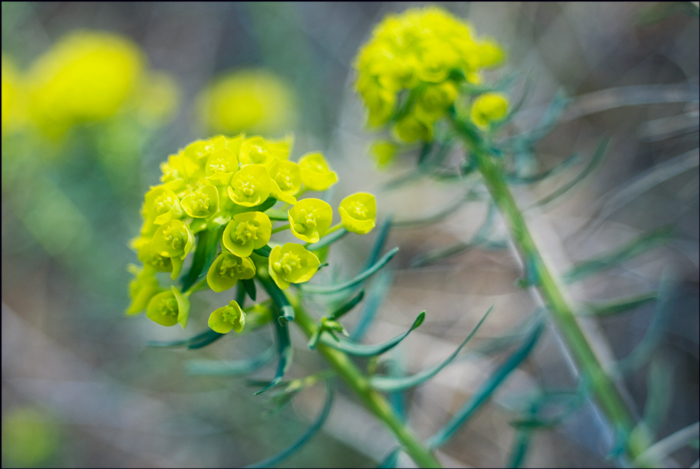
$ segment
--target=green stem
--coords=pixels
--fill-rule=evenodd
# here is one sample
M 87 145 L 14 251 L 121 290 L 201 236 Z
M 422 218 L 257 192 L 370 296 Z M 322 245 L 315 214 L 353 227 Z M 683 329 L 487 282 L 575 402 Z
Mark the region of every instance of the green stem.
M 290 224 L 286 224 L 276 228 L 271 231 L 271 234 L 273 234 L 289 229 L 291 225 Z
M 529 267 L 535 275 L 535 285 L 546 303 L 552 318 L 580 369 L 590 377 L 591 386 L 599 406 L 617 431 L 621 431 L 623 435 L 629 435 L 625 449 L 632 460 L 636 459 L 650 444 L 650 437 L 644 432 L 632 432 L 635 420 L 626 405 L 623 397 L 611 378 L 606 374 L 598 358 L 576 319 L 573 309 L 567 301 L 561 285 L 544 261 L 532 237 L 522 214 L 515 201 L 505 180 L 501 160 L 495 157 L 480 138 L 475 128 L 460 121 L 453 113 L 452 118 L 455 127 L 468 147 L 483 178 L 484 182 L 507 224 L 511 234 L 512 240 L 525 265 Z
M 345 353 L 329 348 L 320 343 L 315 347 L 357 395 L 368 409 L 388 427 L 402 444 L 405 450 L 418 466 L 434 468 L 442 466 L 436 458 L 416 436 L 401 420 L 384 397 L 378 392 L 370 388 L 368 380 Z M 297 298 L 291 297 L 290 301 L 296 310 L 296 322 L 308 337 L 312 336 L 318 326 L 302 307 Z

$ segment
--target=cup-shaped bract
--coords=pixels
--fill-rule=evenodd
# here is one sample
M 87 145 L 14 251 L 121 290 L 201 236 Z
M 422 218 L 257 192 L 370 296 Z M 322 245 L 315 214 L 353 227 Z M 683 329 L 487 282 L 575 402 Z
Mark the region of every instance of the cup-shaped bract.
M 420 94 L 417 99 L 415 105 L 415 114 L 418 119 L 427 122 L 433 122 L 445 114 L 446 110 L 454 103 L 458 93 L 458 86 L 452 81 L 446 81 L 440 84 L 427 86 Z
M 497 122 L 503 119 L 506 115 L 508 107 L 508 100 L 505 94 L 498 93 L 484 93 L 474 100 L 470 113 L 471 120 L 479 127 L 483 129 L 489 127 L 491 123 Z
M 184 328 L 186 327 L 189 315 L 190 305 L 188 298 L 184 295 L 173 285 L 170 291 L 166 291 L 153 296 L 148 304 L 147 311 L 147 317 L 160 325 L 171 327 L 178 323 Z
M 317 256 L 299 244 L 291 243 L 287 243 L 282 246 L 277 246 L 272 249 L 269 256 L 269 273 L 279 288 L 284 289 L 288 288 L 291 283 L 302 283 L 311 279 L 318 269 L 320 262 Z
M 217 309 L 212 312 L 209 318 L 208 323 L 209 327 L 216 332 L 222 334 L 226 334 L 233 330 L 239 333 L 243 330 L 245 323 L 245 314 L 241 309 L 239 305 L 236 301 L 232 301 L 227 305 Z
M 159 254 L 153 247 L 152 242 L 143 244 L 138 248 L 138 259 L 145 265 L 149 266 L 156 271 L 163 272 L 172 272 L 173 267 L 172 258 L 170 257 Z
M 229 197 L 235 203 L 242 206 L 249 207 L 258 205 L 265 201 L 271 193 L 272 187 L 271 180 L 267 170 L 263 165 L 257 164 L 250 164 L 241 168 L 232 178 L 228 190 Z
M 214 150 L 209 156 L 205 165 L 205 174 L 208 180 L 214 184 L 219 185 L 229 184 L 231 177 L 239 170 L 239 163 L 238 158 L 240 154 L 240 150 L 244 139 L 244 134 L 233 138 L 217 137 L 214 146 Z
M 182 199 L 181 203 L 182 207 L 188 216 L 195 218 L 207 218 L 213 215 L 217 212 L 219 199 L 219 194 L 217 188 L 213 185 L 203 185 L 190 192 Z
M 291 231 L 297 238 L 310 243 L 316 243 L 328 230 L 332 224 L 333 211 L 330 205 L 326 202 L 322 200 L 313 198 L 308 198 L 300 201 L 291 208 L 288 212 L 288 216 Z
M 420 120 L 413 115 L 407 115 L 400 120 L 396 125 L 394 130 L 399 139 L 408 143 L 414 142 L 418 140 L 429 141 L 433 138 L 432 124 L 428 124 Z
M 300 158 L 299 165 L 301 172 L 301 180 L 308 189 L 319 191 L 323 191 L 327 189 L 332 185 L 337 182 L 338 178 L 336 173 L 331 170 L 321 153 L 311 153 Z
M 151 188 L 145 196 L 145 201 L 142 209 L 142 213 L 145 219 L 153 219 L 154 223 L 159 225 L 171 220 L 182 218 L 183 212 L 178 196 L 173 191 L 162 185 Z
M 223 244 L 225 248 L 234 254 L 240 257 L 246 257 L 250 256 L 254 249 L 259 249 L 266 245 L 270 240 L 272 228 L 272 224 L 268 216 L 261 212 L 253 211 L 255 212 L 246 212 L 235 215 L 225 228 L 222 239 Z
M 372 230 L 375 225 L 376 215 L 376 204 L 375 197 L 369 193 L 360 192 L 349 196 L 342 200 L 338 209 L 341 216 L 343 227 L 348 231 L 363 235 Z
M 216 292 L 221 292 L 232 288 L 241 279 L 250 279 L 255 276 L 256 270 L 254 263 L 249 257 L 240 257 L 224 251 L 214 261 L 207 274 L 207 282 L 211 289 Z
M 268 169 L 272 181 L 276 184 L 275 197 L 279 200 L 292 204 L 297 202 L 294 197 L 299 191 L 301 187 L 301 171 L 298 164 L 287 160 L 276 159 L 270 165 Z
M 184 259 L 191 250 L 194 245 L 195 239 L 189 227 L 185 223 L 180 220 L 172 220 L 158 227 L 153 237 L 152 244 L 153 249 L 159 254 L 167 257 Z
M 246 139 L 241 146 L 240 159 L 241 165 L 260 164 L 268 166 L 276 159 L 287 160 L 291 149 L 292 141 L 291 136 L 279 141 L 267 140 L 261 137 L 257 136 Z
M 129 292 L 131 300 L 131 304 L 126 311 L 126 315 L 134 315 L 143 311 L 148 305 L 152 297 L 156 295 L 160 289 L 158 282 L 155 276 L 155 271 L 147 268 L 140 269 L 134 265 L 129 265 L 130 270 L 136 277 L 129 283 Z

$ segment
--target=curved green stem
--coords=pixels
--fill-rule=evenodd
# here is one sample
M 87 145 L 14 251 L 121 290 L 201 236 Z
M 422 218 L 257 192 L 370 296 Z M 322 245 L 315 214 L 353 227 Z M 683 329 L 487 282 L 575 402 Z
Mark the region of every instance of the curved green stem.
M 572 307 L 567 300 L 561 284 L 544 261 L 531 235 L 521 211 L 518 207 L 506 182 L 501 161 L 495 157 L 472 126 L 459 120 L 453 113 L 452 122 L 470 151 L 486 186 L 508 226 L 514 244 L 524 263 L 533 272 L 535 285 L 546 304 L 553 320 L 581 371 L 590 377 L 591 387 L 598 404 L 615 429 L 625 435 L 629 435 L 626 444 L 626 452 L 633 461 L 650 445 L 650 438 L 645 432 L 633 431 L 635 421 L 621 393 L 611 378 L 606 374 L 602 365 L 577 321 Z
M 368 409 L 388 427 L 402 444 L 405 450 L 418 466 L 434 468 L 441 467 L 440 463 L 430 451 L 401 420 L 384 397 L 378 392 L 370 388 L 368 380 L 345 353 L 333 349 L 319 343 L 317 349 L 357 395 Z M 296 322 L 308 337 L 312 336 L 318 326 L 303 308 L 297 298 L 291 297 L 290 301 L 296 310 Z

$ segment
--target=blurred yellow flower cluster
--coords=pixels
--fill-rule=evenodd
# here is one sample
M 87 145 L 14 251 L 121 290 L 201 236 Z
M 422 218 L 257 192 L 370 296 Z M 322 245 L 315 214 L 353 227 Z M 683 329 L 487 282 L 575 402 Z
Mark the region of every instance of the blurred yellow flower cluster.
M 199 95 L 198 102 L 199 118 L 208 132 L 231 134 L 246 132 L 267 135 L 277 134 L 293 126 L 295 111 L 294 94 L 287 84 L 275 75 L 264 70 L 251 69 L 225 73 L 217 78 Z
M 321 264 L 319 258 L 304 246 L 294 243 L 269 245 L 272 235 L 289 228 L 295 237 L 308 244 L 318 242 L 322 237 L 341 227 L 359 234 L 366 234 L 374 227 L 376 212 L 375 198 L 371 194 L 359 193 L 346 197 L 338 206 L 342 222 L 332 227 L 333 210 L 330 204 L 318 198 L 296 199 L 308 190 L 324 191 L 337 182 L 337 176 L 320 153 L 311 153 L 301 157 L 298 163 L 289 160 L 292 137 L 277 141 L 242 134 L 231 138 L 222 135 L 193 142 L 161 164 L 161 184 L 153 187 L 146 193 L 142 211 L 144 222 L 140 234 L 132 243 L 144 268 L 132 266 L 131 305 L 126 314 L 136 314 L 146 309 L 148 318 L 167 327 L 179 323 L 185 328 L 189 314 L 189 294 L 174 287 L 162 290 L 156 278 L 156 272 L 170 272 L 173 279 L 177 278 L 189 253 L 194 251 L 201 234 L 214 237 L 215 246 L 221 245 L 206 275 L 206 283 L 214 292 L 229 290 L 240 280 L 251 280 L 262 268 L 280 288 L 285 289 L 292 283 L 302 283 L 311 279 Z M 213 312 L 209 325 L 217 332 L 241 331 L 245 320 L 239 305 L 230 304 Z M 285 221 L 289 224 L 273 229 L 273 222 Z M 272 208 L 279 202 L 285 204 L 279 209 Z
M 103 120 L 123 111 L 132 111 L 143 124 L 157 124 L 172 117 L 177 108 L 179 100 L 179 88 L 171 77 L 161 72 L 154 73 L 148 69 L 147 60 L 137 44 L 126 38 L 112 33 L 99 31 L 77 30 L 63 37 L 33 63 L 28 72 L 23 76 L 3 57 L 2 91 L 3 111 L 3 132 L 22 122 L 22 116 L 28 116 L 30 124 L 35 126 L 44 134 L 51 137 L 60 137 L 75 124 Z M 24 83 L 22 87 L 17 86 L 18 81 Z
M 374 30 L 371 39 L 360 51 L 355 64 L 358 74 L 356 82 L 356 88 L 368 109 L 370 126 L 379 127 L 395 121 L 394 129 L 399 139 L 408 142 L 419 140 L 432 140 L 433 124 L 445 114 L 457 98 L 460 83 L 480 84 L 481 70 L 499 65 L 504 60 L 504 53 L 498 44 L 491 40 L 474 38 L 469 25 L 436 6 L 421 9 L 410 9 L 399 15 L 388 15 Z

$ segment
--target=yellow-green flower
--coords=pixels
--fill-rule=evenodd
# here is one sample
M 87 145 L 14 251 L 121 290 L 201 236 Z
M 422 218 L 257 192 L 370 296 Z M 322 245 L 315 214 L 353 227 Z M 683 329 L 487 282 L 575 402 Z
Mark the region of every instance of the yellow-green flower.
M 159 254 L 167 257 L 184 259 L 193 247 L 195 240 L 193 235 L 187 224 L 179 220 L 172 220 L 158 227 L 154 235 L 152 243 L 154 250 Z
M 171 190 L 164 186 L 152 187 L 150 191 L 145 194 L 145 202 L 142 211 L 144 218 L 152 218 L 155 224 L 162 224 L 174 219 L 178 219 L 182 217 L 183 211 L 177 195 Z
M 13 61 L 3 53 L 2 55 L 2 89 L 1 93 L 2 117 L 2 133 L 4 134 L 21 126 L 24 122 L 26 109 L 25 96 L 25 92 L 19 72 Z
M 190 304 L 188 298 L 184 295 L 173 285 L 170 291 L 166 291 L 153 296 L 150 301 L 147 308 L 147 317 L 157 323 L 161 325 L 169 327 L 179 323 L 184 329 L 187 325 L 190 308 Z
M 326 190 L 332 185 L 337 182 L 338 178 L 336 173 L 330 169 L 322 154 L 320 153 L 311 153 L 300 158 L 299 163 L 301 174 L 301 179 L 305 186 L 311 190 L 322 191 Z
M 173 268 L 173 264 L 170 257 L 161 255 L 153 249 L 152 243 L 142 244 L 138 250 L 138 259 L 145 265 L 152 267 L 155 271 L 164 272 L 171 272 Z
M 491 123 L 502 120 L 506 115 L 508 107 L 508 99 L 504 94 L 498 93 L 484 93 L 473 102 L 470 113 L 471 120 L 480 128 L 488 128 Z
M 251 164 L 244 167 L 232 177 L 228 191 L 230 199 L 235 203 L 242 206 L 250 207 L 258 205 L 265 201 L 269 196 L 272 190 L 271 180 L 267 170 L 263 165 L 257 164 Z
M 274 190 L 274 195 L 277 199 L 290 204 L 296 204 L 297 202 L 294 195 L 298 193 L 301 188 L 301 171 L 299 165 L 291 161 L 275 159 L 269 167 L 269 173 L 272 180 L 275 185 Z
M 408 115 L 401 119 L 395 126 L 395 130 L 397 137 L 405 142 L 414 142 L 418 140 L 428 141 L 432 140 L 433 132 L 432 125 L 429 125 L 412 115 Z
M 397 150 L 397 145 L 390 141 L 382 140 L 372 142 L 370 149 L 370 154 L 373 158 L 376 164 L 377 168 L 381 169 L 387 167 L 394 161 Z
M 233 138 L 228 138 L 221 136 L 214 139 L 213 151 L 208 158 L 205 167 L 205 173 L 209 181 L 217 185 L 222 185 L 229 184 L 232 176 L 238 171 L 239 167 L 238 156 L 239 158 L 241 146 L 244 140 L 244 136 L 242 134 Z
M 247 212 L 235 215 L 225 228 L 222 240 L 224 247 L 234 254 L 240 257 L 246 257 L 250 256 L 254 249 L 259 249 L 266 245 L 269 241 L 271 236 L 272 226 L 271 222 L 268 216 L 261 212 L 255 211 L 253 212 Z
M 318 258 L 312 253 L 299 244 L 288 243 L 281 246 L 277 246 L 272 249 L 269 258 L 269 272 L 274 281 L 281 289 L 285 289 L 289 287 L 290 283 L 302 283 L 311 279 L 318 269 L 320 262 Z
M 440 84 L 427 86 L 418 97 L 416 101 L 414 111 L 417 118 L 425 122 L 432 122 L 444 115 L 446 111 L 454 102 L 458 94 L 458 89 L 456 84 L 450 80 Z
M 239 279 L 250 279 L 255 276 L 256 270 L 254 263 L 249 257 L 242 257 L 226 252 L 222 252 L 214 261 L 207 274 L 207 282 L 211 289 L 216 292 L 221 292 L 229 289 L 236 285 Z
M 82 30 L 72 32 L 58 42 L 35 62 L 30 72 L 29 81 L 31 92 L 31 109 L 33 118 L 47 133 L 54 134 L 60 133 L 74 123 L 101 119 L 115 115 L 134 93 L 140 83 L 145 63 L 145 59 L 139 47 L 129 39 L 112 33 Z
M 343 226 L 346 230 L 363 235 L 369 232 L 375 226 L 376 212 L 376 204 L 375 197 L 368 193 L 360 192 L 349 196 L 342 200 L 339 206 L 339 212 L 341 216 Z
M 241 309 L 239 305 L 236 301 L 232 301 L 227 305 L 217 309 L 211 313 L 208 322 L 209 327 L 216 332 L 222 334 L 226 334 L 233 330 L 239 333 L 242 331 L 245 325 L 245 314 Z
M 298 238 L 306 242 L 315 243 L 327 232 L 331 225 L 333 213 L 331 206 L 323 200 L 312 198 L 308 198 L 300 201 L 288 211 L 288 217 L 292 233 Z
M 292 127 L 294 120 L 295 100 L 292 91 L 286 83 L 272 73 L 262 70 L 243 70 L 225 74 L 216 78 L 213 82 L 198 98 L 199 115 L 206 128 L 212 132 L 221 132 L 231 134 L 243 131 L 268 135 L 275 134 Z
M 217 188 L 212 185 L 203 185 L 190 192 L 182 199 L 181 203 L 182 207 L 188 216 L 195 218 L 207 218 L 213 215 L 217 212 L 219 199 L 219 194 Z
M 155 271 L 147 268 L 141 269 L 131 263 L 129 270 L 136 277 L 129 283 L 129 293 L 132 301 L 126 312 L 127 315 L 134 315 L 143 311 L 149 303 L 152 297 L 156 295 L 160 289 L 158 282 L 155 276 Z
M 293 137 L 290 135 L 284 139 L 279 141 L 267 140 L 258 136 L 249 138 L 244 141 L 241 147 L 240 156 L 241 165 L 257 164 L 268 165 L 276 159 L 280 159 L 284 160 L 288 159 L 293 141 Z

